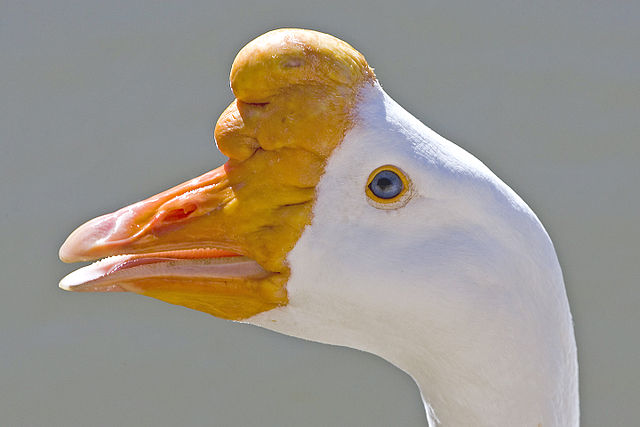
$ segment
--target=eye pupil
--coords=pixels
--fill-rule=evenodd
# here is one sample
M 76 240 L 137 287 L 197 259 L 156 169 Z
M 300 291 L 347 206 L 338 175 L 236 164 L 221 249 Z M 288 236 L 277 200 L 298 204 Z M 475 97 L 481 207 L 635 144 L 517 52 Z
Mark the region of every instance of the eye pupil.
M 382 199 L 391 199 L 398 196 L 403 191 L 404 187 L 402 179 L 394 172 L 390 170 L 382 170 L 373 178 L 369 186 L 369 188 L 374 195 Z
M 392 181 L 388 178 L 380 178 L 377 183 L 378 187 L 382 189 L 384 191 L 390 186 L 392 185 Z

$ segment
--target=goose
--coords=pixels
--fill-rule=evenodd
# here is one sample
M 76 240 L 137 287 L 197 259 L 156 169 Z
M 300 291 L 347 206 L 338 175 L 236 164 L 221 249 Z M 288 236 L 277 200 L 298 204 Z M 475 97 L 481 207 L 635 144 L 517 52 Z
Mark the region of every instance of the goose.
M 98 292 L 133 292 L 228 319 L 252 324 L 307 340 L 355 348 L 381 356 L 410 375 L 420 388 L 428 426 L 577 426 L 579 422 L 578 367 L 573 324 L 559 263 L 552 243 L 540 221 L 520 197 L 471 154 L 431 130 L 396 103 L 384 91 L 362 54 L 345 42 L 314 30 L 280 29 L 263 34 L 240 50 L 231 67 L 230 82 L 235 99 L 218 119 L 214 135 L 219 150 L 229 158 L 223 166 L 154 196 L 94 219 L 77 228 L 62 245 L 59 255 L 63 262 L 96 261 L 65 276 L 58 285 L 64 290 Z

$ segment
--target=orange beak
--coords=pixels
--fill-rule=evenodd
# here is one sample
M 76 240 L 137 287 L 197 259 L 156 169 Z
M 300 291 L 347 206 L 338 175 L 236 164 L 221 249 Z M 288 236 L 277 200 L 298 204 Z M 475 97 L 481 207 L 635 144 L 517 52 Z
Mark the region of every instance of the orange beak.
M 188 223 L 201 222 L 210 219 L 212 213 L 223 208 L 233 197 L 226 174 L 223 166 L 201 176 L 147 199 L 136 203 L 112 213 L 98 217 L 86 223 L 74 231 L 67 239 L 61 248 L 59 254 L 62 261 L 67 262 L 85 261 L 125 253 L 131 254 L 150 251 L 183 250 L 211 247 L 241 250 L 237 245 L 229 244 L 221 231 L 207 228 L 206 233 L 202 233 L 203 227 L 190 239 L 185 239 L 184 233 L 170 233 L 178 228 L 183 228 Z
M 283 267 L 270 272 L 249 256 L 252 251 L 250 242 L 252 226 L 241 223 L 247 209 L 238 209 L 238 196 L 225 170 L 226 165 L 150 198 L 87 222 L 72 233 L 60 249 L 60 258 L 66 262 L 86 261 L 109 257 L 69 274 L 59 283 L 62 289 L 76 291 L 130 291 L 208 312 L 219 317 L 238 320 L 287 303 L 285 285 L 287 270 Z

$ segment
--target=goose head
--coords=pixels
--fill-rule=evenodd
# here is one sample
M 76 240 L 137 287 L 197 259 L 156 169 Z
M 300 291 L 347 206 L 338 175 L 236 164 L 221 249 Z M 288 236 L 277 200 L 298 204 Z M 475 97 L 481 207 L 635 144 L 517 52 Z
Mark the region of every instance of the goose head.
M 85 223 L 70 235 L 59 252 L 63 262 L 100 260 L 63 278 L 59 286 L 72 291 L 129 291 L 233 320 L 245 322 L 309 340 L 351 347 L 377 354 L 409 373 L 420 387 L 429 425 L 522 425 L 565 426 L 578 424 L 577 363 L 573 328 L 561 272 L 552 243 L 532 210 L 506 185 L 475 157 L 431 130 L 393 101 L 383 90 L 363 56 L 346 43 L 328 35 L 308 30 L 285 29 L 268 32 L 241 49 L 231 69 L 231 87 L 236 98 L 219 118 L 214 135 L 220 151 L 230 158 L 225 165 L 155 196 Z

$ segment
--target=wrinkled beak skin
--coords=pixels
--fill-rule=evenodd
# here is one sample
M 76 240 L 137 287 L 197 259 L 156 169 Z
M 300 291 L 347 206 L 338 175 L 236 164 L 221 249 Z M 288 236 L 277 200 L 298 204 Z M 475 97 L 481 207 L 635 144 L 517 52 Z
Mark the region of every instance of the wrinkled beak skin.
M 229 161 L 221 167 L 145 200 L 87 222 L 72 233 L 60 249 L 60 258 L 65 262 L 102 260 L 69 274 L 59 283 L 62 289 L 75 291 L 129 291 L 212 314 L 226 319 L 241 320 L 288 303 L 286 285 L 289 275 L 286 257 L 311 219 L 315 190 L 329 156 L 348 130 L 357 92 L 362 85 L 375 82 L 375 76 L 362 56 L 347 44 L 330 36 L 312 31 L 287 29 L 273 31 L 256 39 L 240 51 L 231 69 L 231 85 L 236 98 L 218 120 L 215 131 L 216 142 Z

